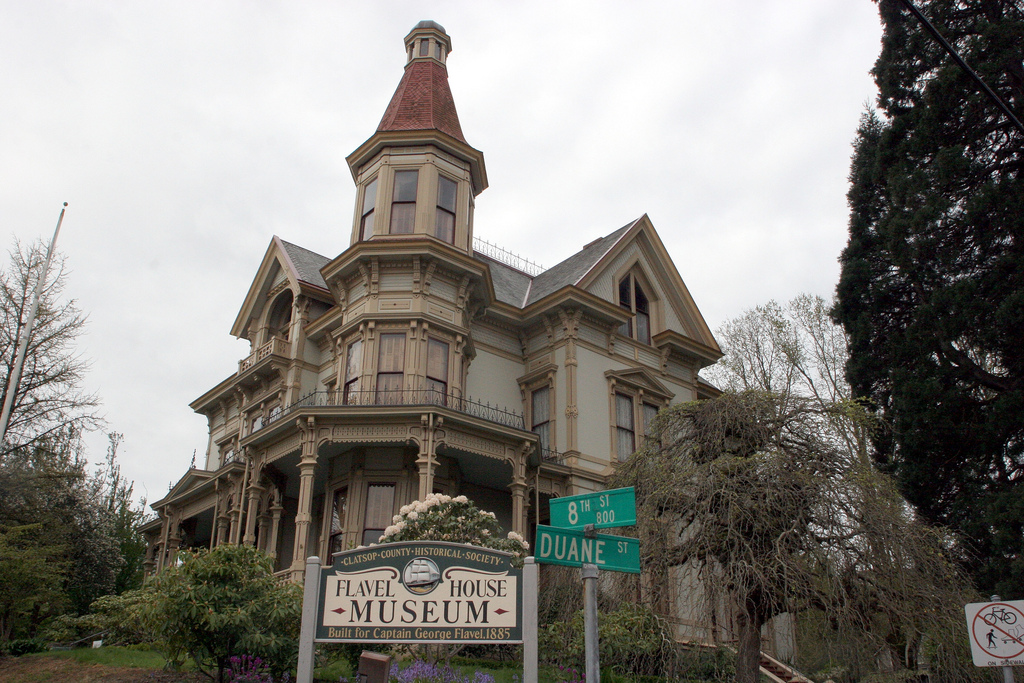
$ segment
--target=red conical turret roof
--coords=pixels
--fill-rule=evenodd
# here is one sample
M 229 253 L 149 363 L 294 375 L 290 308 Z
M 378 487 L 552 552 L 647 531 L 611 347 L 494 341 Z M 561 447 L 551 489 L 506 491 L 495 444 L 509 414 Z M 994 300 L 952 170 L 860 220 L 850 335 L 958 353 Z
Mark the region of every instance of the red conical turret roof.
M 433 60 L 413 60 L 407 66 L 403 76 L 378 127 L 377 132 L 419 130 L 437 130 L 465 142 L 444 66 Z

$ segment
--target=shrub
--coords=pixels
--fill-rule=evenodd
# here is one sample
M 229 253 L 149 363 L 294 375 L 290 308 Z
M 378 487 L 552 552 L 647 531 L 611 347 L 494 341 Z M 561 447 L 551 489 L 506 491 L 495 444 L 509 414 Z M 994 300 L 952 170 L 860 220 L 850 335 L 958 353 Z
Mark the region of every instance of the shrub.
M 146 615 L 161 640 L 160 648 L 170 662 L 179 662 L 189 657 L 202 672 L 215 668 L 222 682 L 232 657 L 244 654 L 256 655 L 276 674 L 292 667 L 296 658 L 301 601 L 301 588 L 294 584 L 280 585 L 273 575 L 271 559 L 266 554 L 250 546 L 225 544 L 208 551 L 182 552 L 182 564 L 164 570 L 152 583 L 153 602 Z
M 90 606 L 90 612 L 85 615 L 77 616 L 67 614 L 59 616 L 50 623 L 44 632 L 44 637 L 53 642 L 71 642 L 97 634 L 103 634 L 103 640 L 110 645 L 134 645 L 144 643 L 152 643 L 153 637 L 145 616 L 147 608 L 154 598 L 152 588 L 146 587 L 125 592 L 119 595 L 109 595 L 96 599 Z
M 680 651 L 668 633 L 662 621 L 648 608 L 636 605 L 624 605 L 617 610 L 601 614 L 599 620 L 599 658 L 602 663 L 621 673 L 637 675 L 659 675 L 676 669 Z M 583 670 L 585 661 L 584 624 L 582 609 L 571 620 L 553 623 L 541 629 L 539 635 L 539 649 L 546 662 L 570 671 L 574 669 Z
M 10 656 L 20 656 L 28 654 L 43 652 L 48 651 L 48 642 L 40 638 L 25 638 L 23 639 L 12 639 L 6 644 L 5 649 Z

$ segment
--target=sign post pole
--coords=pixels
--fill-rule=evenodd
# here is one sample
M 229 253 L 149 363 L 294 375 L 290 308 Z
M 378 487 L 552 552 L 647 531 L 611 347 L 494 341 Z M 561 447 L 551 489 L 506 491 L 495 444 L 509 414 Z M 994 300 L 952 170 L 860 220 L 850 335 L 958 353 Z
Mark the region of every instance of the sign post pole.
M 314 642 L 317 620 L 321 563 L 318 556 L 309 556 L 306 562 L 300 630 L 296 683 L 312 683 L 313 679 L 314 650 L 315 646 Z
M 523 576 L 523 683 L 537 683 L 538 679 L 538 605 L 539 567 L 533 556 L 527 556 L 524 561 Z
M 598 635 L 597 585 L 598 568 L 595 564 L 582 564 L 581 573 L 584 586 L 584 622 L 585 650 L 585 680 L 589 683 L 600 683 Z
M 1015 683 L 1014 678 L 1013 670 L 1011 666 L 1001 666 L 1003 683 Z M 989 599 L 993 602 L 999 602 L 1003 599 L 998 595 L 992 595 Z

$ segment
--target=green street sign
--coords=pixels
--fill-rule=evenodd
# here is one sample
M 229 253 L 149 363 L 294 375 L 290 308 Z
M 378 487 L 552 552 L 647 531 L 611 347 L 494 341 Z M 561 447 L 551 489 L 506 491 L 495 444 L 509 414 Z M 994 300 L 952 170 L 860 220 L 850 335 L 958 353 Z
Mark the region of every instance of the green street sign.
M 579 567 L 586 563 L 596 565 L 599 569 L 631 573 L 640 573 L 639 547 L 639 539 L 603 534 L 595 534 L 593 538 L 587 538 L 584 531 L 536 525 L 535 560 L 540 563 Z
M 633 486 L 593 493 L 551 499 L 549 503 L 551 526 L 566 529 L 583 529 L 586 524 L 593 524 L 595 529 L 629 526 L 636 525 L 636 512 L 635 491 Z

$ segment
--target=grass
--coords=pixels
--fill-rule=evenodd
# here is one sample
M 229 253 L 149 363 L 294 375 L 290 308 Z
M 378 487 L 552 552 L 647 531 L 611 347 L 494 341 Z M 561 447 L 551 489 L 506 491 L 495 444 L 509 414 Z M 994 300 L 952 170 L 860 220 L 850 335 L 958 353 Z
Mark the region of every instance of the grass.
M 97 664 L 116 667 L 156 669 L 162 669 L 167 661 L 158 652 L 115 646 L 96 648 L 80 648 L 63 651 L 51 651 L 25 656 L 30 657 L 47 656 L 71 659 L 86 664 Z

